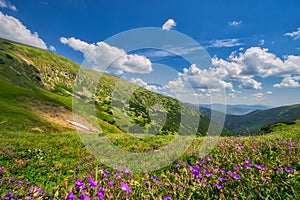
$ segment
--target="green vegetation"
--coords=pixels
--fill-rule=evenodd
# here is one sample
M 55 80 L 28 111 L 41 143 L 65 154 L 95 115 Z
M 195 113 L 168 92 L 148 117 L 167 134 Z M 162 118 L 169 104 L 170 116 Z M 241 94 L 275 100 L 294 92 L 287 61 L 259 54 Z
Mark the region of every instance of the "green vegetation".
M 38 101 L 39 110 L 43 110 L 44 104 L 50 104 L 54 107 L 62 106 L 71 111 L 72 97 L 76 97 L 82 106 L 82 109 L 91 104 L 95 104 L 97 117 L 103 130 L 119 132 L 128 132 L 140 134 L 152 134 L 157 133 L 163 135 L 172 135 L 178 132 L 179 126 L 183 130 L 184 134 L 192 134 L 189 132 L 197 132 L 198 135 L 206 135 L 209 124 L 209 119 L 194 109 L 187 106 L 172 98 L 148 91 L 115 76 L 100 73 L 84 68 L 77 79 L 81 84 L 73 91 L 74 83 L 77 73 L 80 67 L 79 65 L 63 57 L 51 52 L 2 39 L 0 39 L 0 79 L 3 84 L 0 93 L 5 103 L 9 105 L 13 101 L 20 111 L 20 117 L 23 118 L 28 114 L 28 123 L 30 120 L 34 127 L 45 131 L 45 127 L 40 127 L 36 120 L 42 120 L 28 109 L 30 102 L 34 102 L 34 107 Z M 188 116 L 189 127 L 184 123 L 180 124 L 182 116 Z M 128 96 L 126 92 L 133 90 L 133 94 L 126 103 L 124 97 Z M 9 96 L 5 93 L 9 90 L 13 91 L 18 87 L 14 96 Z M 96 88 L 97 86 L 95 95 L 88 94 L 94 84 Z M 222 135 L 233 135 L 229 130 L 224 129 Z M 27 128 L 22 125 L 24 130 L 30 130 L 33 128 L 29 123 Z M 11 121 L 4 115 L 0 115 L 3 121 Z M 157 104 L 163 107 L 157 110 L 152 107 Z M 191 126 L 197 128 L 197 130 L 192 130 Z M 60 130 L 63 127 L 55 127 Z M 46 122 L 40 121 L 43 125 Z M 13 126 L 8 125 L 12 130 Z
M 126 170 L 120 172 L 104 166 L 97 162 L 82 144 L 76 133 L 62 133 L 6 132 L 1 132 L 0 151 L 0 175 L 1 179 L 0 186 L 0 197 L 5 199 L 10 193 L 13 197 L 26 198 L 32 197 L 46 199 L 53 196 L 57 199 L 65 199 L 72 192 L 75 198 L 84 195 L 97 199 L 99 189 L 104 191 L 104 199 L 162 199 L 170 196 L 174 199 L 232 199 L 236 197 L 240 199 L 299 199 L 300 179 L 299 173 L 300 167 L 300 153 L 299 136 L 300 120 L 295 124 L 286 126 L 283 132 L 278 130 L 265 136 L 239 137 L 225 137 L 220 139 L 215 147 L 209 154 L 201 156 L 198 151 L 203 141 L 201 137 L 195 139 L 189 150 L 172 165 L 158 171 L 139 174 L 131 174 Z M 139 144 L 136 139 L 130 139 L 114 134 L 109 139 L 115 143 L 125 144 L 124 148 L 129 151 L 142 152 L 160 148 L 169 142 L 167 136 L 157 136 L 152 143 L 148 143 L 144 146 Z M 130 188 L 130 195 L 120 187 L 123 182 Z M 81 189 L 78 179 L 85 184 Z M 93 186 L 93 182 L 98 186 Z
M 236 134 L 243 135 L 252 135 L 256 133 L 261 128 L 267 125 L 279 122 L 286 122 L 295 120 L 300 118 L 300 104 L 296 104 L 296 105 L 277 107 L 279 108 L 274 108 L 266 110 L 257 110 L 245 115 L 240 116 L 234 115 L 227 115 L 225 123 L 225 126 L 236 133 Z

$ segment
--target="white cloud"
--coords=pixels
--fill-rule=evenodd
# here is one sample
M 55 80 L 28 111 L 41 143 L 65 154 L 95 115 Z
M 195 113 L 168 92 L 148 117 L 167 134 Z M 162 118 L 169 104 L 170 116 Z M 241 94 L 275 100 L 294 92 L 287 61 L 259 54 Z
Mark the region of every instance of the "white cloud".
M 227 25 L 234 27 L 240 26 L 239 25 L 243 22 L 241 21 L 232 21 L 227 23 L 229 24 Z
M 51 45 L 49 48 L 50 51 L 55 52 L 56 50 L 56 48 L 55 47 Z
M 254 96 L 256 100 L 263 100 L 264 98 L 263 92 L 262 94 L 261 92 L 259 93 L 252 94 L 253 98 Z
M 259 40 L 258 45 L 261 46 L 265 44 L 265 40 L 264 39 L 260 39 L 262 40 Z
M 167 57 L 182 56 L 186 55 L 190 55 L 198 51 L 198 52 L 201 51 L 201 47 L 197 46 L 192 46 L 178 47 L 166 46 L 162 48 L 164 49 L 150 49 L 146 51 L 141 53 L 140 55 L 143 55 L 152 60 L 156 60 L 163 59 Z M 197 55 L 198 57 L 198 54 Z
M 292 32 L 285 33 L 285 36 L 289 36 L 293 38 L 294 39 L 300 39 L 300 29 L 299 27 L 296 31 Z
M 17 19 L 11 16 L 5 15 L 1 12 L 0 13 L 0 37 L 18 42 L 26 44 L 45 49 L 47 49 L 47 47 L 45 43 L 41 38 L 40 40 L 38 33 L 35 32 L 33 33 Z
M 175 80 L 168 82 L 168 84 L 163 87 L 166 89 L 171 89 L 178 92 L 184 92 L 190 87 L 194 89 L 198 93 L 202 93 L 204 97 L 207 93 L 221 91 L 225 88 L 229 90 L 231 94 L 230 97 L 233 98 L 236 96 L 232 94 L 237 92 L 233 87 L 233 82 L 239 83 L 239 88 L 246 89 L 256 89 L 254 90 L 262 89 L 262 83 L 256 80 L 257 77 L 263 78 L 272 76 L 273 77 L 283 77 L 283 83 L 274 85 L 274 87 L 298 87 L 299 85 L 300 76 L 295 76 L 300 73 L 300 56 L 289 55 L 284 59 L 279 58 L 274 54 L 270 53 L 267 49 L 263 49 L 259 47 L 252 47 L 242 52 L 232 52 L 227 60 L 217 58 L 216 56 L 212 58 L 212 66 L 206 69 L 201 69 L 193 64 L 188 68 L 183 68 L 183 73 L 179 73 Z M 256 99 L 262 99 L 264 94 L 257 93 L 255 95 Z M 269 91 L 267 94 L 271 94 Z
M 149 59 L 143 56 L 135 54 L 127 54 L 124 50 L 110 45 L 104 42 L 98 42 L 95 44 L 90 44 L 75 38 L 74 37 L 68 38 L 61 37 L 60 40 L 63 44 L 66 44 L 71 47 L 75 50 L 82 52 L 87 62 L 87 63 L 91 65 L 93 69 L 100 71 L 106 71 L 112 72 L 118 74 L 122 74 L 127 72 L 132 73 L 138 73 L 143 74 L 152 72 L 152 65 Z
M 247 79 L 243 79 L 239 80 L 241 81 L 241 84 L 239 86 L 240 88 L 247 89 L 262 89 L 261 85 L 263 84 L 261 83 L 260 83 L 255 80 L 251 78 L 245 78 Z
M 205 93 L 209 94 L 212 92 L 218 92 L 222 91 L 222 89 L 226 88 L 232 91 L 233 91 L 233 86 L 231 82 L 227 82 L 223 80 L 220 76 L 221 75 L 218 70 L 212 69 L 202 69 L 198 68 L 195 64 L 192 64 L 189 68 L 185 68 L 183 69 L 183 73 L 178 73 L 178 75 L 177 79 L 168 82 L 164 87 L 164 89 L 175 91 L 180 93 L 184 93 L 188 91 L 189 91 L 189 94 L 192 88 L 195 92 Z
M 226 47 L 231 47 L 240 46 L 244 44 L 239 40 L 241 39 L 232 38 L 234 39 L 230 39 L 214 40 L 210 41 L 208 46 L 207 47 L 219 48 Z
M 272 85 L 276 88 L 283 88 L 292 87 L 290 88 L 300 87 L 299 80 L 300 80 L 300 76 L 286 76 L 288 77 L 284 77 L 282 81 L 280 82 L 282 83 L 277 84 Z
M 226 79 L 231 79 L 241 81 L 242 83 L 241 87 L 247 86 L 243 88 L 251 88 L 251 84 L 253 89 L 261 89 L 261 84 L 254 80 L 254 76 L 263 78 L 273 76 L 280 77 L 284 77 L 292 75 L 300 74 L 300 56 L 289 55 L 284 59 L 279 58 L 274 54 L 269 52 L 268 49 L 263 49 L 259 47 L 252 47 L 243 52 L 238 53 L 234 52 L 229 56 L 229 60 L 218 59 L 216 56 L 212 60 L 212 65 L 219 68 L 224 71 L 227 75 Z M 286 84 L 291 86 L 294 84 Z M 277 87 L 280 85 L 276 85 Z
M 161 88 L 154 85 L 149 84 L 144 81 L 140 78 L 131 78 L 129 81 L 137 85 L 146 89 L 154 92 L 158 92 Z
M 239 53 L 237 54 L 234 52 L 231 54 L 228 61 L 222 60 L 224 59 L 213 58 L 213 64 L 216 66 L 220 66 L 227 69 L 233 69 L 237 72 L 239 76 L 249 76 L 247 77 L 259 76 L 264 78 L 270 76 L 274 76 L 283 77 L 287 75 L 294 74 L 300 74 L 300 56 L 288 55 L 284 60 L 278 57 L 274 54 L 270 53 L 268 49 L 263 49 L 259 47 L 252 47 L 248 49 L 243 53 Z
M 162 28 L 163 30 L 167 30 L 168 31 L 174 28 L 175 26 L 176 28 L 176 23 L 173 19 L 169 19 L 163 24 Z
M 272 94 L 274 92 L 270 91 L 267 91 L 266 94 Z
M 17 11 L 16 7 L 9 1 L 7 0 L 0 0 L 0 7 L 5 8 L 7 8 L 13 10 L 13 11 Z

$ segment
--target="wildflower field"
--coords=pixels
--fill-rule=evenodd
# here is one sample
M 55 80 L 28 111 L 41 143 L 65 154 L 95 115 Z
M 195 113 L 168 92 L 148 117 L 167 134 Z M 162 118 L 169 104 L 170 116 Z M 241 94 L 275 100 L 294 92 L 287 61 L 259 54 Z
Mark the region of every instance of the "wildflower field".
M 204 155 L 198 150 L 203 141 L 202 137 L 196 138 L 188 151 L 171 165 L 157 171 L 135 174 L 131 172 L 129 168 L 124 167 L 122 171 L 116 171 L 101 164 L 87 151 L 75 132 L 65 133 L 13 132 L 0 132 L 0 199 L 7 199 L 135 199 L 270 199 L 300 199 L 300 151 L 299 136 L 300 121 L 293 125 L 287 125 L 283 124 L 274 128 L 273 132 L 267 135 L 243 137 L 220 137 L 210 153 Z M 160 149 L 164 144 L 164 136 L 158 136 L 157 142 L 150 144 Z M 129 151 L 134 143 L 118 139 L 119 144 L 131 144 L 123 147 Z M 143 151 L 149 147 L 136 145 L 136 151 Z

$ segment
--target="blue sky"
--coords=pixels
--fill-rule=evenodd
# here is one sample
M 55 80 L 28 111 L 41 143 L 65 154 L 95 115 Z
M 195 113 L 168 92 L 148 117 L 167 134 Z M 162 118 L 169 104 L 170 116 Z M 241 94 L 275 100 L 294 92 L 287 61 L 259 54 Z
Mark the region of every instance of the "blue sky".
M 188 94 L 183 92 L 185 88 L 183 81 L 189 81 L 201 103 L 208 103 L 212 101 L 222 102 L 222 96 L 218 97 L 218 89 L 223 88 L 226 92 L 226 99 L 228 104 L 264 104 L 274 106 L 300 103 L 300 28 L 300 1 L 221 1 L 123 1 L 62 0 L 36 0 L 32 1 L 24 0 L 0 0 L 0 36 L 9 39 L 29 44 L 50 50 L 67 57 L 81 64 L 84 59 L 88 62 L 95 59 L 87 58 L 87 51 L 97 48 L 97 59 L 90 67 L 97 69 L 97 65 L 109 61 L 110 51 L 119 55 L 123 54 L 122 48 L 105 42 L 109 38 L 126 30 L 145 27 L 157 27 L 166 32 L 175 30 L 188 36 L 200 44 L 207 52 L 212 59 L 212 66 L 200 66 L 195 63 L 187 63 L 180 57 L 188 51 L 193 52 L 195 48 L 184 45 L 185 49 L 181 47 L 169 47 L 180 55 L 176 55 L 154 49 L 146 49 L 134 52 L 129 52 L 114 65 L 109 73 L 114 73 L 151 90 L 164 93 L 169 89 L 178 91 L 178 98 L 184 101 L 193 101 Z M 125 64 L 129 62 L 137 70 L 135 71 Z M 160 64 L 167 65 L 171 68 L 163 68 Z M 158 75 L 166 73 L 166 77 Z M 156 81 L 159 76 L 162 81 Z M 153 84 L 158 82 L 162 84 Z

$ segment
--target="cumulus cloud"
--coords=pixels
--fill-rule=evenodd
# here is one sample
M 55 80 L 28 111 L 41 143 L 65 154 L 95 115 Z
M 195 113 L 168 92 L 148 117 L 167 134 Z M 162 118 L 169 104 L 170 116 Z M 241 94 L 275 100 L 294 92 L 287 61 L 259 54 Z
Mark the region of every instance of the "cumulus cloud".
M 299 80 L 300 80 L 300 76 L 286 76 L 288 77 L 284 77 L 282 81 L 280 82 L 282 83 L 277 84 L 272 85 L 276 88 L 286 88 L 290 87 L 293 88 L 300 87 Z
M 289 36 L 293 38 L 294 39 L 300 39 L 300 29 L 299 27 L 296 31 L 290 32 L 285 33 L 285 36 Z
M 6 8 L 10 9 L 14 11 L 17 11 L 17 9 L 10 1 L 6 0 L 0 0 L 0 7 L 2 8 Z
M 230 26 L 235 27 L 239 26 L 242 22 L 243 21 L 232 21 L 228 22 L 229 27 Z
M 169 19 L 163 24 L 162 28 L 163 30 L 167 30 L 168 31 L 174 28 L 175 26 L 176 28 L 176 23 L 173 19 Z
M 149 59 L 143 56 L 135 54 L 127 54 L 125 50 L 112 46 L 104 42 L 99 42 L 91 44 L 80 40 L 73 37 L 69 38 L 61 37 L 60 42 L 69 46 L 75 50 L 82 52 L 88 64 L 90 64 L 93 69 L 100 71 L 107 71 L 118 74 L 122 74 L 127 72 L 130 73 L 137 73 L 141 74 L 150 73 L 152 70 L 152 65 Z
M 260 39 L 262 40 L 259 40 L 258 45 L 260 45 L 261 46 L 265 44 L 265 40 L 264 39 Z
M 274 92 L 270 91 L 267 91 L 266 94 L 272 94 Z
M 137 85 L 146 89 L 154 92 L 159 92 L 157 91 L 161 90 L 161 88 L 155 85 L 152 85 L 147 83 L 140 78 L 131 78 L 129 81 Z
M 214 40 L 210 41 L 208 46 L 206 47 L 218 48 L 227 47 L 231 47 L 240 46 L 244 44 L 239 40 L 241 39 L 232 38 L 234 39 L 230 39 Z
M 237 83 L 239 88 L 248 90 L 252 89 L 257 90 L 262 89 L 262 83 L 257 80 L 258 77 L 262 78 L 269 77 L 281 77 L 283 78 L 282 82 L 278 84 L 274 84 L 274 87 L 280 88 L 281 87 L 300 87 L 300 56 L 289 55 L 284 58 L 279 58 L 274 54 L 269 52 L 269 50 L 258 47 L 252 47 L 242 52 L 232 52 L 228 59 L 220 59 L 215 56 L 212 59 L 212 64 L 210 68 L 202 69 L 193 64 L 188 68 L 184 68 L 182 73 L 178 73 L 177 78 L 165 85 L 164 89 L 174 90 L 175 91 L 182 94 L 190 88 L 191 88 L 199 95 L 205 96 L 227 89 L 229 92 L 229 97 L 232 98 L 238 97 L 235 94 L 240 91 L 236 91 L 233 83 Z M 261 100 L 265 97 L 262 92 L 253 95 L 257 100 Z M 271 94 L 270 91 L 265 94 Z
M 241 81 L 241 84 L 239 86 L 240 88 L 247 89 L 262 89 L 262 83 L 258 82 L 255 80 L 251 78 L 245 78 L 247 79 L 243 79 L 239 80 Z
M 47 47 L 45 43 L 41 38 L 40 40 L 38 33 L 36 32 L 33 33 L 17 19 L 11 16 L 5 15 L 1 12 L 0 13 L 0 37 L 18 42 L 26 44 L 45 49 L 47 49 Z
M 259 93 L 252 94 L 253 98 L 254 96 L 256 100 L 263 100 L 264 98 L 264 97 L 263 93 L 259 92 Z
M 164 86 L 164 89 L 175 91 L 182 93 L 193 90 L 196 92 L 204 93 L 209 94 L 212 92 L 218 92 L 222 91 L 222 89 L 226 88 L 232 91 L 233 91 L 233 86 L 231 82 L 227 82 L 223 80 L 222 81 L 221 75 L 219 71 L 211 68 L 209 69 L 201 69 L 194 64 L 192 64 L 189 68 L 185 68 L 183 69 L 183 73 L 178 73 L 178 75 L 177 79 L 167 82 L 169 83 Z
M 50 51 L 55 52 L 56 50 L 56 48 L 55 47 L 51 45 L 49 48 Z
M 263 78 L 273 76 L 280 77 L 284 77 L 297 74 L 300 74 L 300 56 L 289 55 L 284 59 L 279 58 L 274 54 L 269 52 L 269 50 L 258 47 L 251 47 L 244 52 L 238 53 L 234 52 L 229 56 L 229 60 L 219 59 L 215 56 L 212 60 L 213 66 L 220 68 L 226 73 L 228 74 L 227 78 L 231 79 L 235 79 L 241 81 L 242 83 L 241 87 L 246 88 L 260 89 L 262 85 L 255 80 L 254 79 L 255 76 Z M 277 87 L 280 86 L 276 84 Z M 293 85 L 292 83 L 288 85 Z

